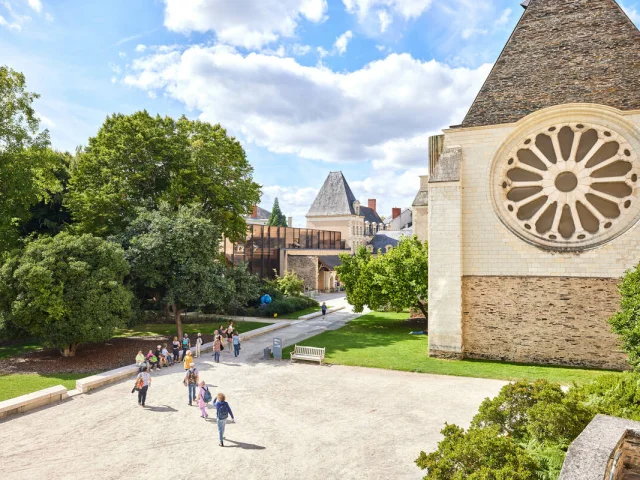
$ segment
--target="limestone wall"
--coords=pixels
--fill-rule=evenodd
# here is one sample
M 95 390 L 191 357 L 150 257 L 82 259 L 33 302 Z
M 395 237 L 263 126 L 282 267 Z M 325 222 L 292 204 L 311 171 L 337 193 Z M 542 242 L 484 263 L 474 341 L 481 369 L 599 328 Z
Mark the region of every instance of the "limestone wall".
M 417 236 L 419 240 L 423 242 L 428 240 L 428 216 L 429 206 L 415 206 L 412 208 L 413 222 L 413 233 Z
M 288 270 L 293 271 L 304 281 L 305 287 L 314 290 L 318 289 L 318 256 L 289 256 L 288 261 Z
M 490 359 L 529 363 L 545 363 L 561 365 L 572 365 L 619 369 L 627 368 L 626 357 L 619 349 L 617 338 L 611 331 L 607 319 L 618 309 L 617 279 L 603 278 L 531 277 L 483 277 L 465 276 L 463 280 L 463 305 L 462 309 L 464 350 L 464 357 Z

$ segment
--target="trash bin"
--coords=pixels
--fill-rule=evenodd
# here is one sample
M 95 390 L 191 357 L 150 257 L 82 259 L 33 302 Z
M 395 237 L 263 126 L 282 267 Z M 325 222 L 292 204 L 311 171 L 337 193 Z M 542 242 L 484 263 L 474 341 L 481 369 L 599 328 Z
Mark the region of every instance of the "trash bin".
M 273 353 L 274 359 L 278 359 L 281 360 L 282 358 L 282 339 L 280 338 L 274 337 L 273 340 Z
M 267 347 L 264 350 L 264 359 L 266 360 L 270 360 L 271 358 L 271 348 Z

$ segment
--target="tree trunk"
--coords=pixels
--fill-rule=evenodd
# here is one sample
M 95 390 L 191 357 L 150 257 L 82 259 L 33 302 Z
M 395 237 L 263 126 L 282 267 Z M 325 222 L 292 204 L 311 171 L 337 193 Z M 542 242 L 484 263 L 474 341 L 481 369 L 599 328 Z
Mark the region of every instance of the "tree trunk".
M 181 316 L 182 310 L 178 308 L 176 303 L 172 304 L 172 310 L 174 315 L 178 336 L 178 338 L 181 340 L 183 336 L 183 330 Z
M 73 343 L 71 344 L 66 346 L 62 349 L 60 349 L 60 351 L 63 357 L 74 357 L 76 353 L 78 343 Z
M 423 314 L 427 323 L 427 325 L 425 330 L 428 334 L 428 312 L 426 304 L 420 301 L 418 301 L 416 305 Z

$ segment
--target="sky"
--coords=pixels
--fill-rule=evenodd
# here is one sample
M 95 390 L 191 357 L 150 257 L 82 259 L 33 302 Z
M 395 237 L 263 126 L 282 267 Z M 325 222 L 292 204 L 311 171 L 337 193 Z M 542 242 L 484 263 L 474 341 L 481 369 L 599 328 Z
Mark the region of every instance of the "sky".
M 295 226 L 304 226 L 307 211 L 329 171 L 342 170 L 359 201 L 376 198 L 380 215 L 389 215 L 392 207 L 409 207 L 419 187 L 419 176 L 428 172 L 428 137 L 461 122 L 523 11 L 519 0 L 49 0 L 0 0 L 0 63 L 26 74 L 28 89 L 41 95 L 35 104 L 43 128 L 49 129 L 54 149 L 73 151 L 95 135 L 106 116 L 116 112 L 129 113 L 144 109 L 153 114 L 187 117 L 220 124 L 243 144 L 263 192 L 261 206 L 269 210 L 276 195 L 286 216 L 293 216 Z M 640 0 L 625 0 L 621 5 L 636 25 L 640 25 Z

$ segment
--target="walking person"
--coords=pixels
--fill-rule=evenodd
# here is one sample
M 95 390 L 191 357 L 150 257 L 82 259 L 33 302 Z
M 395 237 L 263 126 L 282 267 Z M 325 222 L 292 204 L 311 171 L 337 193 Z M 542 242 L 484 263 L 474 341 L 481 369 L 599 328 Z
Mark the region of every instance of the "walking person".
M 228 354 L 231 354 L 232 349 L 233 345 L 233 330 L 231 324 L 230 325 L 226 332 Z
M 199 333 L 197 334 L 196 345 L 196 358 L 199 358 L 201 353 L 201 347 L 203 343 L 202 336 L 201 338 L 201 333 Z
M 193 362 L 193 358 L 190 350 L 187 350 L 187 354 L 184 356 L 183 360 L 183 364 L 184 370 L 188 370 Z
M 148 389 L 152 380 L 151 376 L 148 372 L 148 368 L 145 366 L 142 370 L 137 376 L 136 381 L 136 388 L 138 392 L 138 404 L 143 407 L 145 407 L 146 398 Z
M 198 405 L 200 409 L 202 418 L 208 418 L 208 414 L 206 410 L 206 406 L 212 400 L 212 396 L 205 382 L 202 379 L 200 382 L 200 386 L 198 394 Z
M 324 317 L 326 316 L 327 311 L 327 307 L 325 302 L 323 302 L 321 308 L 323 318 Z
M 186 354 L 187 350 L 189 350 L 191 347 L 191 342 L 188 336 L 189 335 L 185 333 L 183 337 L 182 341 L 183 359 Z
M 219 333 L 215 338 L 213 344 L 213 352 L 214 359 L 216 363 L 219 363 L 220 359 L 220 353 L 223 348 L 222 339 Z
M 233 337 L 234 357 L 238 357 L 240 350 L 240 339 L 239 334 L 236 329 L 233 333 Z
M 188 388 L 188 405 L 191 406 L 192 402 L 196 400 L 196 390 L 199 383 L 199 373 L 196 368 L 194 363 L 190 363 L 190 367 L 187 371 L 183 382 Z
M 172 350 L 173 354 L 174 362 L 179 362 L 181 359 L 179 352 L 180 352 L 180 343 L 177 336 L 175 336 L 173 341 L 172 344 Z
M 219 439 L 220 441 L 219 446 L 224 447 L 224 433 L 226 425 L 227 420 L 230 415 L 235 422 L 234 416 L 231 410 L 229 405 L 226 401 L 225 395 L 222 393 L 218 393 L 217 398 L 214 404 L 216 409 L 218 432 L 219 430 Z

